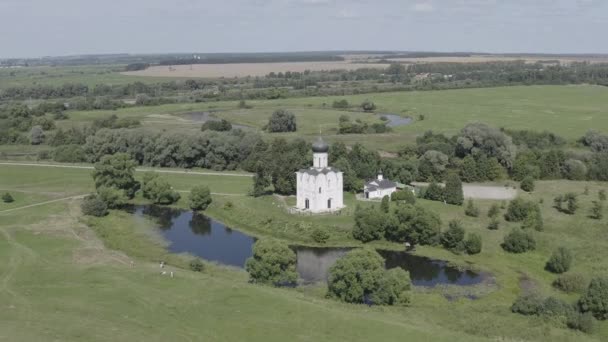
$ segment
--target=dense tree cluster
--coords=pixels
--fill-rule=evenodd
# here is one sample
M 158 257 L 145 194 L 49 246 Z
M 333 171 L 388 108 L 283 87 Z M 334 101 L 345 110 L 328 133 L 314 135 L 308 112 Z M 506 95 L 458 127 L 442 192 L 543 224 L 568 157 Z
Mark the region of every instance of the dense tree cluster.
M 280 132 L 296 132 L 297 128 L 295 115 L 287 110 L 279 109 L 274 112 L 270 118 L 266 128 L 269 132 L 273 133 Z
M 153 203 L 166 205 L 175 203 L 181 198 L 180 194 L 172 188 L 168 181 L 157 173 L 153 172 L 145 172 L 143 179 L 143 183 L 141 188 L 144 198 L 152 200 Z
M 250 277 L 250 281 L 254 283 L 267 284 L 277 286 L 289 286 L 293 285 L 297 282 L 298 276 L 296 270 L 296 255 L 287 245 L 275 240 L 267 239 L 261 239 L 256 241 L 253 248 L 253 256 L 246 261 L 246 269 Z

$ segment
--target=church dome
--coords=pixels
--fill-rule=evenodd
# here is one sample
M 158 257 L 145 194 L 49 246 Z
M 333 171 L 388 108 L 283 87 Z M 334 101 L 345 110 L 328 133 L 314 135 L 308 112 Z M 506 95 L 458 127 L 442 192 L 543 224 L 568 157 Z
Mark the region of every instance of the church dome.
M 313 152 L 318 153 L 327 153 L 329 149 L 329 145 L 323 141 L 324 140 L 320 137 L 312 144 L 312 148 Z

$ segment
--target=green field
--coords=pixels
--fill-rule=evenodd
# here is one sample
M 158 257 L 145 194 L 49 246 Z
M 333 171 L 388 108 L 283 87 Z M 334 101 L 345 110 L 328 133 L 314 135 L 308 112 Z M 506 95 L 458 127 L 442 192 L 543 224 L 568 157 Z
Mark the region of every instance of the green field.
M 503 127 L 511 129 L 548 130 L 573 142 L 590 129 L 608 128 L 608 87 L 594 86 L 519 86 L 511 87 L 415 92 L 383 93 L 338 97 L 313 97 L 278 100 L 248 101 L 253 109 L 237 109 L 237 102 L 223 102 L 164 105 L 160 106 L 127 108 L 116 111 L 91 111 L 69 112 L 71 120 L 60 125 L 68 125 L 72 122 L 89 122 L 97 117 L 115 114 L 121 116 L 139 118 L 144 126 L 151 129 L 188 130 L 197 130 L 201 124 L 186 120 L 176 114 L 200 111 L 213 111 L 216 117 L 227 119 L 233 123 L 249 126 L 261 130 L 274 110 L 284 108 L 295 113 L 300 128 L 298 132 L 286 134 L 265 134 L 269 136 L 304 137 L 311 139 L 321 131 L 329 142 L 342 141 L 350 145 L 360 141 L 371 148 L 393 152 L 414 141 L 415 137 L 428 130 L 454 135 L 469 122 L 483 122 L 496 127 Z M 395 128 L 394 132 L 386 134 L 346 135 L 336 135 L 339 115 L 350 115 L 353 121 L 358 118 L 368 122 L 379 122 L 378 116 L 355 111 L 343 111 L 331 109 L 332 101 L 343 98 L 356 106 L 366 99 L 374 101 L 378 107 L 376 113 L 391 113 L 403 116 L 409 116 L 415 119 L 412 124 Z M 424 121 L 417 120 L 420 115 L 424 115 Z
M 89 170 L 0 165 L 0 188 L 14 193 L 17 201 L 9 205 L 0 203 L 0 254 L 6 262 L 0 266 L 3 282 L 0 297 L 7 307 L 0 316 L 4 327 L 0 331 L 14 340 L 105 340 L 110 336 L 118 340 L 140 339 L 161 340 L 177 335 L 184 339 L 229 340 L 281 340 L 285 335 L 297 340 L 369 340 L 370 336 L 383 340 L 402 340 L 406 335 L 413 340 L 542 340 L 549 341 L 594 340 L 608 338 L 608 324 L 602 323 L 594 336 L 556 327 L 554 323 L 510 313 L 509 307 L 520 291 L 520 278 L 524 275 L 530 279 L 536 291 L 574 302 L 578 296 L 563 294 L 551 288 L 550 283 L 556 276 L 545 271 L 544 264 L 554 247 L 567 245 L 576 256 L 572 271 L 586 275 L 607 274 L 608 262 L 600 256 L 608 247 L 604 220 L 597 221 L 587 218 L 587 212 L 599 189 L 608 189 L 604 183 L 556 181 L 537 182 L 537 191 L 524 197 L 543 201 L 542 207 L 546 231 L 536 233 L 539 247 L 535 251 L 519 255 L 505 253 L 499 246 L 503 236 L 515 225 L 502 221 L 498 232 L 485 229 L 489 219 L 484 215 L 493 201 L 477 201 L 483 215 L 477 219 L 464 217 L 463 208 L 420 200 L 421 205 L 439 213 L 444 223 L 453 218 L 460 219 L 468 232 L 476 232 L 482 235 L 484 247 L 480 255 L 456 255 L 438 247 L 419 247 L 416 253 L 446 260 L 492 273 L 497 286 L 478 289 L 481 299 L 449 301 L 442 295 L 457 289 L 439 288 L 431 291 L 415 290 L 412 306 L 405 308 L 379 308 L 342 304 L 326 299 L 321 288 L 312 286 L 292 290 L 276 289 L 246 284 L 246 273 L 211 265 L 200 275 L 181 268 L 188 262 L 178 256 L 169 256 L 151 230 L 153 224 L 146 225 L 119 211 L 101 219 L 80 220 L 77 200 L 57 202 L 26 209 L 4 212 L 8 209 L 90 191 L 93 186 Z M 346 234 L 352 222 L 352 212 L 342 216 L 303 217 L 287 215 L 280 207 L 280 200 L 274 197 L 256 199 L 245 197 L 214 196 L 214 202 L 208 211 L 210 215 L 259 236 L 275 236 L 291 241 L 308 242 L 298 233 L 309 224 L 334 227 L 330 244 L 358 244 Z M 587 185 L 590 195 L 580 195 L 581 209 L 573 216 L 557 213 L 551 206 L 553 196 L 568 191 L 582 192 Z M 178 189 L 187 184 L 210 184 L 217 192 L 229 183 L 218 184 L 220 176 L 192 176 L 188 181 L 180 180 L 181 176 L 168 176 Z M 159 276 L 156 261 L 160 258 L 167 259 L 179 276 L 173 279 Z M 282 225 L 263 227 L 258 221 L 264 217 L 278 221 Z M 245 190 L 245 182 L 242 187 L 232 184 L 232 191 Z M 224 202 L 231 200 L 236 205 L 226 210 Z M 347 204 L 352 208 L 353 198 L 346 197 Z

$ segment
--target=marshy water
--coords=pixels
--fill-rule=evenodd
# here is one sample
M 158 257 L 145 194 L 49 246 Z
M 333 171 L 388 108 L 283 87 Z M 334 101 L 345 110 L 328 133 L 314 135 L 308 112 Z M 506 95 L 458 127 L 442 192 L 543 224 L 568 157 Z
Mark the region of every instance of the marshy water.
M 243 268 L 247 259 L 252 256 L 252 248 L 256 239 L 237 230 L 230 229 L 223 224 L 205 216 L 188 211 L 150 205 L 132 207 L 132 213 L 137 217 L 147 217 L 155 220 L 162 235 L 168 242 L 168 251 L 175 253 L 188 253 L 221 264 Z M 417 286 L 433 287 L 437 285 L 454 285 L 465 286 L 479 284 L 485 279 L 483 275 L 470 271 L 463 271 L 449 265 L 445 261 L 433 260 L 423 257 L 417 256 L 401 251 L 377 250 L 386 261 L 386 268 L 401 267 L 410 272 L 412 283 Z M 305 283 L 312 283 L 327 280 L 327 270 L 341 257 L 351 249 L 347 248 L 317 248 L 298 246 L 291 246 L 297 255 L 297 270 L 301 279 Z
M 378 113 L 377 115 L 380 117 L 385 117 L 387 120 L 387 126 L 390 127 L 395 127 L 402 126 L 410 124 L 413 120 L 412 118 L 408 117 L 404 117 L 396 114 L 384 113 Z

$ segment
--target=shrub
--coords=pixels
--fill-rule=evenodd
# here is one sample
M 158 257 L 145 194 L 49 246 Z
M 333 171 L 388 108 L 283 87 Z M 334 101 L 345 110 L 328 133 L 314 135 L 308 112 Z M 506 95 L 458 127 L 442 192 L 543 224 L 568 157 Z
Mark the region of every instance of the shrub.
M 377 288 L 371 293 L 371 299 L 374 304 L 381 305 L 408 305 L 411 300 L 410 294 L 411 286 L 411 280 L 408 272 L 399 267 L 396 267 L 384 272 L 383 276 L 379 279 Z
M 466 252 L 471 255 L 478 254 L 481 252 L 482 248 L 482 239 L 480 235 L 475 233 L 470 233 L 467 238 L 467 239 L 464 243 Z
M 325 230 L 321 228 L 317 228 L 312 231 L 311 236 L 311 237 L 315 242 L 324 244 L 330 237 L 329 233 Z
M 520 188 L 525 191 L 527 192 L 531 192 L 534 190 L 535 186 L 534 180 L 532 177 L 528 176 L 527 176 L 521 181 L 520 186 Z
M 574 310 L 573 306 L 565 302 L 554 297 L 547 297 L 543 302 L 539 314 L 549 317 L 566 317 Z
M 384 232 L 383 229 L 383 223 L 385 219 L 385 215 L 378 211 L 373 207 L 366 208 L 357 208 L 355 212 L 355 225 L 352 232 L 354 238 L 363 242 L 367 242 L 380 239 Z
M 408 204 L 415 204 L 416 200 L 416 198 L 413 192 L 409 190 L 405 190 L 401 191 L 398 191 L 391 194 L 391 200 L 394 201 L 398 201 L 396 202 L 402 201 Z
M 250 281 L 254 283 L 269 284 L 276 286 L 288 285 L 292 285 L 296 283 L 298 276 L 296 270 L 296 255 L 288 246 L 275 240 L 259 240 L 254 244 L 253 251 L 253 256 L 246 261 L 246 269 L 250 276 Z
M 500 221 L 496 218 L 492 218 L 487 227 L 488 229 L 493 230 L 498 230 L 500 225 Z
M 529 211 L 522 224 L 522 229 L 526 230 L 527 229 L 533 229 L 537 231 L 542 231 L 544 227 L 544 222 L 541 214 L 540 207 L 536 205 L 533 210 Z
M 191 191 L 189 197 L 189 207 L 193 210 L 206 210 L 211 203 L 212 203 L 212 199 L 210 191 L 207 186 L 195 186 Z M 228 201 L 225 206 L 226 207 Z
M 62 162 L 75 163 L 87 161 L 87 157 L 83 148 L 79 145 L 63 145 L 55 148 L 53 152 L 53 160 L 57 162 Z
M 104 186 L 97 189 L 97 193 L 101 199 L 107 206 L 107 208 L 114 209 L 119 208 L 123 206 L 128 202 L 128 198 L 124 190 L 118 189 L 114 187 L 108 187 Z
M 523 231 L 519 229 L 515 229 L 506 235 L 501 246 L 506 251 L 512 253 L 522 253 L 536 249 L 536 243 L 534 237 L 528 232 Z
M 10 193 L 7 192 L 2 195 L 2 201 L 5 203 L 10 203 L 14 202 L 14 199 Z
M 568 293 L 578 293 L 583 291 L 587 287 L 589 283 L 586 278 L 579 274 L 563 274 L 556 279 L 552 284 L 555 288 Z
M 385 195 L 382 199 L 381 201 L 380 210 L 385 213 L 388 213 L 390 209 L 390 197 L 387 195 Z
M 465 236 L 465 232 L 460 221 L 454 220 L 449 222 L 449 227 L 441 236 L 441 242 L 444 248 L 455 251 L 460 251 L 464 249 L 464 245 L 463 241 Z
M 570 251 L 564 247 L 558 247 L 553 253 L 549 260 L 547 262 L 545 268 L 549 271 L 554 273 L 558 273 L 558 274 L 566 272 L 570 269 L 573 257 Z
M 520 222 L 524 220 L 528 215 L 530 211 L 536 210 L 540 210 L 537 204 L 531 201 L 527 201 L 520 198 L 513 199 L 515 200 L 510 201 L 508 206 L 507 211 L 504 216 L 507 221 L 514 222 Z
M 222 119 L 218 121 L 216 120 L 209 120 L 204 123 L 201 128 L 202 131 L 210 130 L 213 131 L 230 131 L 232 128 L 232 124 L 228 121 L 224 119 Z
M 376 105 L 371 101 L 370 100 L 366 100 L 361 104 L 361 108 L 366 112 L 370 112 L 375 110 L 376 109 Z
M 340 109 L 344 109 L 349 107 L 349 104 L 347 100 L 345 99 L 341 99 L 343 100 L 335 100 L 332 105 L 333 108 Z
M 226 202 L 225 202 L 223 207 L 225 211 L 226 210 L 230 210 L 234 207 L 234 203 L 232 201 L 228 201 Z
M 435 182 L 431 182 L 424 192 L 423 197 L 423 198 L 434 201 L 443 201 L 444 199 L 444 190 L 440 185 Z
M 592 206 L 590 210 L 590 215 L 589 215 L 591 218 L 599 220 L 603 218 L 603 210 L 604 210 L 602 201 L 592 201 Z
M 490 208 L 488 211 L 488 217 L 492 218 L 496 218 L 499 214 L 500 212 L 500 208 L 495 202 Z
M 598 199 L 601 201 L 606 201 L 607 198 L 606 191 L 602 189 L 598 191 Z
M 84 215 L 94 216 L 99 217 L 105 216 L 108 212 L 106 203 L 102 200 L 100 196 L 96 194 L 91 194 L 85 197 L 81 205 L 81 210 Z
M 596 324 L 596 320 L 593 315 L 593 314 L 589 312 L 585 313 L 576 312 L 572 312 L 568 317 L 567 322 L 567 326 L 571 329 L 578 330 L 585 333 L 590 334 L 594 332 Z
M 462 205 L 464 201 L 464 197 L 463 192 L 462 183 L 459 177 L 456 173 L 450 173 L 446 178 L 446 185 L 444 190 L 444 194 L 445 200 L 448 204 L 458 205 Z
M 580 298 L 578 303 L 581 312 L 591 312 L 595 318 L 599 320 L 604 320 L 608 318 L 608 278 L 593 278 L 591 281 L 587 289 Z
M 511 306 L 511 312 L 518 313 L 524 315 L 536 315 L 540 313 L 543 307 L 543 299 L 536 294 L 527 294 L 525 295 L 520 295 Z
M 383 275 L 384 271 L 384 261 L 380 255 L 373 250 L 367 249 L 357 249 L 349 252 L 335 263 L 329 270 L 328 285 L 328 291 L 329 295 L 351 303 L 361 303 L 378 288 L 378 283 Z
M 156 204 L 162 204 L 166 205 L 175 203 L 182 197 L 178 192 L 174 190 L 166 179 L 153 172 L 147 172 L 143 178 L 143 185 L 142 187 L 143 197 L 152 200 Z
M 475 206 L 473 200 L 471 199 L 469 199 L 467 203 L 467 207 L 465 209 L 465 215 L 467 216 L 474 217 L 478 217 L 480 213 L 479 209 Z
M 577 195 L 571 192 L 564 195 L 555 196 L 554 201 L 554 206 L 557 210 L 570 215 L 574 214 L 578 208 L 578 202 Z M 566 204 L 566 208 L 562 207 L 565 202 Z
M 295 132 L 297 129 L 296 123 L 296 119 L 294 114 L 288 111 L 280 109 L 273 113 L 270 119 L 267 126 L 267 130 L 272 133 L 275 132 Z
M 202 272 L 204 268 L 204 265 L 201 260 L 197 259 L 193 259 L 189 264 L 190 269 L 195 272 Z

